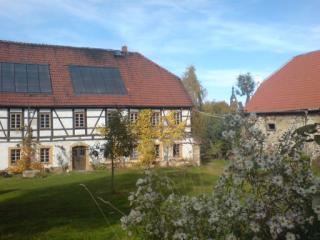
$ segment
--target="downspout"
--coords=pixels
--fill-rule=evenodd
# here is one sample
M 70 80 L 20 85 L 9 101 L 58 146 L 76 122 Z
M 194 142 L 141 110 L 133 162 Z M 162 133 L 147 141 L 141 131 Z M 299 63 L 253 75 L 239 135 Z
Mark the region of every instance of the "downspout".
M 305 114 L 304 119 L 304 126 L 308 125 L 307 124 L 308 118 L 308 110 L 305 110 L 304 113 Z

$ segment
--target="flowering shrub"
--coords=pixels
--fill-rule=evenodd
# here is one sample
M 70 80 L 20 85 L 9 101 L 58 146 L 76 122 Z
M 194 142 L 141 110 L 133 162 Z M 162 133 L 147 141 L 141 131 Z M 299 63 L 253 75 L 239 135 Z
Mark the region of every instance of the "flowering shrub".
M 229 131 L 224 134 L 233 144 L 233 149 L 231 155 L 232 161 L 220 178 L 212 193 L 194 197 L 182 196 L 175 193 L 173 186 L 168 178 L 162 178 L 148 171 L 145 177 L 137 181 L 137 191 L 130 194 L 129 199 L 132 208 L 130 214 L 121 219 L 123 228 L 129 232 L 143 239 L 254 239 L 320 239 L 320 180 L 313 176 L 310 167 L 309 157 L 303 155 L 302 149 L 303 137 L 297 133 L 284 135 L 277 149 L 267 150 L 264 141 L 264 137 L 260 131 L 254 127 L 256 117 L 252 116 L 244 120 L 239 114 L 227 118 L 230 123 Z M 241 138 L 236 138 L 237 134 L 241 134 Z

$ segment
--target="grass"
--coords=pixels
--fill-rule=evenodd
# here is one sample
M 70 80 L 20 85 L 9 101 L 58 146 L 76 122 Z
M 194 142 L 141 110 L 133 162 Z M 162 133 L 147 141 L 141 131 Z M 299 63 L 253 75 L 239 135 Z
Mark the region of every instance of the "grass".
M 135 190 L 135 183 L 138 178 L 142 176 L 142 171 L 135 169 L 121 169 L 116 171 L 116 182 L 117 194 L 110 194 L 110 173 L 105 171 L 87 172 L 80 173 L 76 172 L 58 175 L 50 175 L 46 178 L 28 179 L 23 179 L 19 177 L 15 177 L 6 179 L 0 178 L 0 239 L 20 239 L 47 240 L 64 239 L 68 240 L 77 239 L 95 240 L 104 239 L 127 239 L 125 232 L 121 228 L 119 222 L 121 214 L 104 203 L 101 206 L 106 216 L 106 221 L 103 217 L 88 194 L 80 184 L 85 184 L 91 191 L 95 197 L 101 197 L 115 205 L 121 211 L 128 213 L 129 209 L 127 198 L 129 192 Z M 209 192 L 226 165 L 226 161 L 215 161 L 205 166 L 198 167 L 165 168 L 157 170 L 161 173 L 172 177 L 178 188 L 186 194 L 194 195 L 205 192 Z

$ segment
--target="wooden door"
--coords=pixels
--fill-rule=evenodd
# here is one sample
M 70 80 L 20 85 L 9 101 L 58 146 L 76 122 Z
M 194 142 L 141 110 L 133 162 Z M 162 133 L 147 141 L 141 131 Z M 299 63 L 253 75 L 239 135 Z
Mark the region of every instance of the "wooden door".
M 72 152 L 73 170 L 85 170 L 86 168 L 86 147 L 82 146 L 76 146 L 78 147 L 73 147 Z

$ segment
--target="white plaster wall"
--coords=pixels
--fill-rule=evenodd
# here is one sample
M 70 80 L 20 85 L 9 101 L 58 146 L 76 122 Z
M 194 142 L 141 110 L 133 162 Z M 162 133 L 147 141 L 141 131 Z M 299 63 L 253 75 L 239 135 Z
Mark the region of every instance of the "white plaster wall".
M 72 148 L 75 146 L 84 146 L 82 145 L 88 146 L 87 151 L 89 151 L 89 147 L 93 145 L 93 144 L 97 142 L 96 140 L 92 141 L 88 140 L 78 141 L 80 140 L 77 140 L 73 141 L 63 141 L 57 142 L 51 143 L 53 142 L 43 143 L 43 144 L 48 146 L 49 145 L 53 147 L 53 162 L 51 166 L 54 167 L 59 167 L 61 166 L 59 162 L 59 155 L 63 158 L 64 162 L 68 163 L 69 166 L 72 166 Z M 92 160 L 90 156 L 89 157 L 89 162 L 93 161 Z M 65 148 L 65 151 L 61 150 Z M 65 157 L 64 155 L 65 152 Z
M 63 158 L 63 161 L 67 163 L 70 167 L 72 164 L 72 147 L 79 145 L 84 145 L 88 146 L 88 152 L 90 147 L 99 142 L 104 144 L 104 140 L 82 140 L 76 139 L 73 141 L 58 141 L 54 142 L 46 141 L 42 141 L 40 146 L 52 147 L 53 160 L 52 164 L 46 166 L 49 167 L 60 167 L 59 159 Z M 8 162 L 9 161 L 8 150 L 11 147 L 17 147 L 17 143 L 0 143 L 0 171 L 9 167 Z M 193 143 L 180 143 L 182 147 L 181 159 L 186 160 L 192 160 L 194 154 L 193 151 Z M 169 158 L 172 158 L 173 149 L 170 146 L 169 153 Z M 159 154 L 164 157 L 163 149 L 161 147 L 162 153 Z M 89 157 L 89 162 L 92 162 L 94 160 Z M 61 148 L 65 148 L 65 151 L 62 151 Z M 100 159 L 103 161 L 105 159 Z
M 67 128 L 73 128 L 73 122 L 72 115 L 73 117 L 72 109 L 57 109 L 52 113 L 53 121 L 53 129 L 54 141 L 50 141 L 51 135 L 51 130 L 40 130 L 40 136 L 48 137 L 45 139 L 41 139 L 41 144 L 47 146 L 52 146 L 53 160 L 52 166 L 55 167 L 59 166 L 58 159 L 58 155 L 61 154 L 61 145 L 66 149 L 66 161 L 71 162 L 71 147 L 77 144 L 85 144 L 90 146 L 98 142 L 104 142 L 103 137 L 93 140 L 90 135 L 93 129 L 88 129 L 87 132 L 88 136 L 78 137 L 67 136 L 63 127 Z M 0 169 L 4 169 L 8 167 L 9 158 L 8 153 L 8 147 L 15 147 L 21 141 L 17 140 L 8 143 L 6 139 L 0 141 Z M 97 127 L 104 126 L 105 122 L 105 110 L 98 121 L 102 109 L 97 109 L 93 108 L 91 109 L 87 109 L 87 127 L 94 127 L 97 121 Z M 193 141 L 191 138 L 179 142 L 182 146 L 182 151 L 181 158 L 186 159 L 193 159 Z M 33 130 L 33 136 L 36 137 L 37 131 L 37 111 L 33 115 L 34 109 L 29 109 L 30 113 L 29 112 L 30 120 L 33 116 L 34 118 L 31 123 Z M 182 120 L 187 122 L 186 133 L 191 131 L 190 123 L 191 125 L 190 116 L 190 110 L 182 110 Z M 0 109 L 0 117 L 3 117 L 7 119 L 0 119 L 3 126 L 7 129 L 8 122 L 7 109 Z M 21 131 L 10 131 L 10 135 L 14 137 L 21 137 Z M 85 129 L 76 129 L 75 132 L 78 135 L 85 135 Z M 28 109 L 25 109 L 25 117 L 24 122 L 27 124 Z M 15 109 L 10 109 L 11 112 L 22 112 L 22 109 L 17 108 Z M 39 112 L 51 112 L 51 109 L 39 109 Z M 125 109 L 121 113 L 126 116 L 129 110 Z M 162 112 L 167 115 L 173 110 L 166 110 Z M 172 147 L 169 151 L 169 158 L 172 157 Z M 163 148 L 160 148 L 161 156 L 164 156 L 163 152 Z M 74 134 L 72 130 L 67 130 L 70 135 Z M 62 126 L 58 119 L 58 115 L 64 125 Z M 129 109 L 132 111 L 139 111 L 139 109 Z M 117 109 L 108 109 L 108 112 L 116 110 Z M 0 137 L 5 135 L 0 131 Z M 156 109 L 152 111 L 160 111 L 160 109 Z M 157 139 L 156 143 L 160 143 Z M 54 137 L 59 135 L 59 138 Z M 80 110 L 79 108 L 74 110 Z M 175 109 L 178 111 L 181 109 Z
M 12 148 L 17 147 L 17 143 L 1 143 L 0 146 L 0 170 L 1 170 L 5 169 L 9 167 L 9 155 L 8 157 L 9 152 L 9 148 Z
M 182 144 L 182 157 L 185 159 L 192 159 L 193 157 L 193 149 L 192 144 Z
M 7 117 L 7 109 L 3 108 L 0 108 L 0 117 Z

